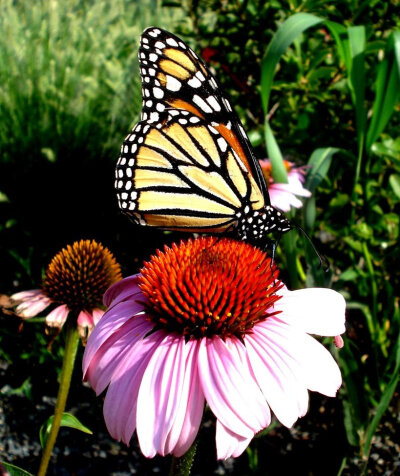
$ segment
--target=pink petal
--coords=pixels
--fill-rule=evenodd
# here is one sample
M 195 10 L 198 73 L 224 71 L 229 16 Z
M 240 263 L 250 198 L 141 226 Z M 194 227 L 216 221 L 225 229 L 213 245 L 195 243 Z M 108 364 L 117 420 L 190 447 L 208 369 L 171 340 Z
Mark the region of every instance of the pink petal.
M 128 320 L 140 313 L 144 313 L 143 305 L 135 301 L 128 301 L 126 302 L 122 302 L 114 306 L 104 314 L 101 320 L 101 325 L 95 326 L 90 336 L 89 337 L 85 351 L 85 358 L 84 362 L 89 362 L 97 351 L 106 340 L 111 336 Z M 155 325 L 150 323 L 149 323 L 149 330 Z
M 154 352 L 157 349 L 165 335 L 163 331 L 156 331 L 145 339 L 139 341 L 130 347 L 128 351 L 122 357 L 112 377 L 112 380 L 106 395 L 103 412 L 107 428 L 113 438 L 124 441 L 128 445 L 136 426 L 137 411 L 136 413 L 138 394 L 143 375 Z
M 340 349 L 344 347 L 344 342 L 343 338 L 339 335 L 334 337 L 334 343 L 336 347 L 336 348 Z
M 22 291 L 14 294 L 10 297 L 15 301 L 17 301 L 30 300 L 32 299 L 46 297 L 42 290 L 40 289 L 31 289 L 33 290 Z
M 79 327 L 88 327 L 90 328 L 94 326 L 93 318 L 92 314 L 87 311 L 84 310 L 79 313 L 77 321 Z
M 137 409 L 137 434 L 142 453 L 147 457 L 153 457 L 157 453 L 164 456 L 172 449 L 177 441 L 170 441 L 172 448 L 168 448 L 168 437 L 177 416 L 182 394 L 182 387 L 184 383 L 186 356 L 188 349 L 183 336 L 176 336 L 172 334 L 168 334 L 153 352 L 143 376 L 139 391 Z
M 251 373 L 247 359 L 245 348 L 241 342 L 234 338 L 223 341 L 218 337 L 202 339 L 199 352 L 199 372 L 203 390 L 206 400 L 217 419 L 233 432 L 245 438 L 250 438 L 257 432 L 270 424 L 270 411 L 260 390 Z
M 199 345 L 197 340 L 190 340 L 185 344 L 188 348 L 187 356 L 185 366 L 185 375 L 179 404 L 174 422 L 167 440 L 167 444 L 165 447 L 165 453 L 172 453 L 178 457 L 182 456 L 192 445 L 197 435 L 201 422 L 204 409 L 204 398 L 198 374 L 198 349 Z
M 108 288 L 103 297 L 103 302 L 105 306 L 109 307 L 113 306 L 118 303 L 126 300 L 132 297 L 141 291 L 140 290 L 137 284 L 138 280 L 138 274 L 125 278 L 115 283 L 110 287 Z
M 283 296 L 274 306 L 275 310 L 283 311 L 279 315 L 279 319 L 308 333 L 324 336 L 335 336 L 345 332 L 345 301 L 342 295 L 337 292 L 330 289 L 320 288 L 309 288 L 293 291 L 279 291 Z
M 51 304 L 52 300 L 44 294 L 42 290 L 38 289 L 33 289 L 35 290 L 23 291 L 15 294 L 11 296 L 11 299 L 15 301 L 21 301 L 17 306 L 15 311 L 17 315 L 24 318 L 28 318 L 36 316 L 38 314 Z
M 226 459 L 230 457 L 236 457 L 240 456 L 250 443 L 252 438 L 245 438 L 238 435 L 234 433 L 227 428 L 217 419 L 216 428 L 216 438 L 217 456 L 217 460 Z
M 68 306 L 64 304 L 57 307 L 52 311 L 50 312 L 46 318 L 46 324 L 51 327 L 57 327 L 61 328 L 65 322 L 68 316 L 69 312 Z
M 335 396 L 342 383 L 340 369 L 332 356 L 328 350 L 311 336 L 305 334 L 299 340 L 301 352 L 299 359 L 304 380 L 309 389 L 331 397 Z
M 148 321 L 146 315 L 140 315 L 130 319 L 121 326 L 116 329 L 106 340 L 102 341 L 93 340 L 90 335 L 85 351 L 83 361 L 83 376 L 84 380 L 88 380 L 97 394 L 101 393 L 109 383 L 119 362 L 123 358 L 124 352 L 127 352 L 151 330 L 152 326 Z M 97 325 L 102 326 L 103 322 Z
M 297 419 L 307 413 L 308 403 L 308 395 L 306 382 L 302 377 L 301 361 L 298 356 L 299 350 L 298 339 L 305 334 L 297 331 L 289 326 L 270 318 L 253 328 L 253 333 L 245 336 L 245 342 L 254 375 L 266 399 L 272 410 L 283 425 L 291 427 Z
M 308 198 L 312 196 L 312 193 L 308 190 L 304 188 L 302 184 L 298 179 L 297 177 L 290 177 L 289 175 L 288 179 L 289 183 L 287 185 L 289 186 L 292 193 L 298 196 Z
M 92 311 L 93 322 L 95 326 L 98 322 L 99 322 L 101 318 L 104 314 L 105 313 L 104 310 L 96 308 Z

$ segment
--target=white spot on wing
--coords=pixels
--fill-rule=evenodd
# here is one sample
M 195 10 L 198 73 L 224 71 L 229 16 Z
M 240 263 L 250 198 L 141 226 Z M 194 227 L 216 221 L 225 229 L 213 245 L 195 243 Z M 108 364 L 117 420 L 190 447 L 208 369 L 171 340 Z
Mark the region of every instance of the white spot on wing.
M 164 94 L 163 90 L 161 88 L 155 87 L 153 89 L 153 93 L 155 97 L 159 99 L 163 98 Z
M 192 87 L 197 88 L 201 86 L 201 83 L 199 79 L 195 77 L 194 77 L 188 81 L 188 85 Z
M 227 110 L 231 112 L 232 110 L 232 109 L 229 102 L 226 98 L 223 98 L 224 103 L 227 109 Z
M 182 84 L 181 82 L 172 76 L 168 75 L 166 75 L 167 82 L 165 87 L 169 90 L 174 92 L 179 90 L 181 88 Z
M 150 123 L 157 122 L 159 120 L 159 116 L 158 112 L 151 112 L 149 121 L 152 122 Z
M 215 90 L 216 88 L 217 90 L 218 86 L 214 78 L 212 77 L 210 77 L 209 81 L 211 85 Z
M 205 76 L 203 75 L 201 71 L 198 71 L 195 76 L 201 81 L 203 82 L 205 80 Z
M 209 105 L 199 96 L 198 95 L 194 95 L 193 98 L 193 102 L 203 110 L 204 112 L 209 113 L 213 112 Z
M 168 38 L 166 41 L 166 43 L 170 46 L 177 47 L 178 45 L 178 43 L 172 38 Z
M 216 96 L 209 96 L 206 100 L 215 111 L 221 111 L 221 107 L 216 98 L 214 97 Z
M 166 45 L 160 41 L 157 41 L 154 46 L 157 48 L 163 49 L 163 47 L 164 49 Z
M 219 137 L 217 140 L 218 145 L 223 153 L 224 152 L 225 152 L 227 148 L 227 143 L 223 137 Z

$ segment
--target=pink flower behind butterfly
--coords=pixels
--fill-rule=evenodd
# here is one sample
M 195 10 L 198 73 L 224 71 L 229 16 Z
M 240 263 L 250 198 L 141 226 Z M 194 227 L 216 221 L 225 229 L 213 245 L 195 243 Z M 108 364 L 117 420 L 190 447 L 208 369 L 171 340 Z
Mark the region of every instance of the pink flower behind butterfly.
M 301 197 L 308 198 L 312 196 L 311 192 L 303 187 L 305 179 L 305 170 L 306 166 L 296 167 L 291 161 L 284 160 L 284 164 L 288 174 L 288 183 L 277 183 L 273 181 L 271 170 L 271 163 L 269 159 L 258 160 L 259 162 L 268 186 L 268 190 L 272 206 L 286 212 L 290 211 L 290 207 L 298 208 L 302 207 L 304 203 L 296 197 Z
M 153 256 L 139 274 L 126 278 L 112 286 L 104 295 L 104 302 L 109 308 L 89 338 L 83 361 L 83 375 L 98 395 L 108 387 L 104 403 L 104 415 L 107 428 L 113 437 L 128 444 L 136 430 L 141 450 L 146 457 L 170 454 L 180 457 L 190 448 L 198 433 L 206 402 L 216 418 L 216 445 L 218 459 L 240 456 L 255 434 L 270 425 L 272 411 L 283 425 L 290 427 L 308 410 L 308 389 L 333 397 L 342 383 L 340 371 L 330 353 L 308 333 L 334 337 L 344 332 L 344 298 L 338 293 L 328 289 L 306 289 L 289 292 L 278 279 L 278 271 L 264 252 L 246 243 L 222 238 L 208 237 L 183 242 Z

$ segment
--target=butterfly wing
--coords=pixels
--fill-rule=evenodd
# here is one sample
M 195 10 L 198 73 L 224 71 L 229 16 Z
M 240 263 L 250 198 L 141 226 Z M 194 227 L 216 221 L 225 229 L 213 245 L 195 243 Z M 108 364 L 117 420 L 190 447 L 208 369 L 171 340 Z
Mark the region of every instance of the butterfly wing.
M 139 224 L 174 230 L 219 232 L 236 228 L 239 218 L 247 207 L 255 210 L 262 209 L 265 204 L 262 192 L 251 174 L 236 152 L 217 129 L 196 115 L 182 109 L 170 109 L 160 114 L 158 121 L 144 120 L 138 123 L 123 143 L 116 170 L 116 187 L 120 208 L 132 217 Z
M 236 152 L 241 161 L 253 177 L 264 196 L 265 205 L 270 205 L 269 197 L 265 180 L 248 138 L 236 114 L 212 74 L 202 60 L 178 37 L 159 28 L 150 27 L 142 33 L 139 51 L 139 63 L 142 82 L 142 93 L 143 97 L 142 120 L 158 121 L 161 113 L 170 108 L 175 109 L 186 110 L 215 127 L 221 135 Z

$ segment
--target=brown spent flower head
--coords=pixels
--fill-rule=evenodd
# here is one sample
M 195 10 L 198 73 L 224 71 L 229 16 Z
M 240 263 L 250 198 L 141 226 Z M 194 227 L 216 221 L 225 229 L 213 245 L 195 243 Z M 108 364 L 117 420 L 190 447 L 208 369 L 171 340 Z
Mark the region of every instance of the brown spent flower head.
M 102 304 L 103 295 L 110 285 L 122 278 L 119 265 L 110 251 L 101 244 L 93 240 L 82 240 L 64 248 L 53 258 L 46 271 L 42 286 L 44 292 L 54 303 L 66 304 L 71 311 L 79 312 L 83 310 L 90 311 Z
M 160 326 L 187 336 L 200 337 L 218 335 L 222 337 L 234 336 L 241 337 L 257 323 L 276 313 L 266 311 L 281 297 L 275 294 L 282 286 L 278 278 L 278 271 L 265 252 L 247 243 L 225 238 L 219 239 L 215 237 L 203 237 L 171 245 L 172 248 L 166 247 L 164 252 L 158 251 L 142 269 L 139 279 L 139 287 L 148 299 L 146 305 L 148 313 Z

